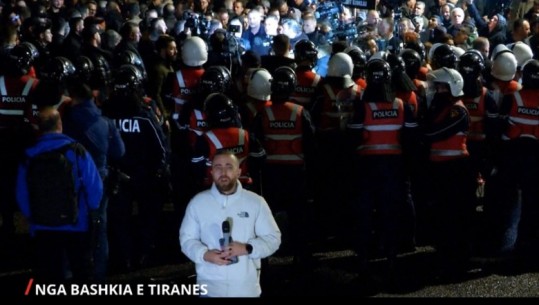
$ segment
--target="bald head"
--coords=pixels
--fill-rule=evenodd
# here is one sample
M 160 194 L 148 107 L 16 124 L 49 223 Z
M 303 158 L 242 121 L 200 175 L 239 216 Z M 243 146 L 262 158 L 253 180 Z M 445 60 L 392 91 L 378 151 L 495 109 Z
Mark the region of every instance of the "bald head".
M 62 123 L 61 119 L 60 114 L 56 108 L 51 106 L 52 107 L 45 107 L 39 111 L 38 120 L 38 126 L 39 130 L 43 133 L 62 133 Z

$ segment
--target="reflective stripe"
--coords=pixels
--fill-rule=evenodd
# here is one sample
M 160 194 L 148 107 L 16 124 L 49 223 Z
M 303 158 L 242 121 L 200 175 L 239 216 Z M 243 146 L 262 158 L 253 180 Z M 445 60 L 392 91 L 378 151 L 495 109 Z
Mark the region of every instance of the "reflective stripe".
M 437 156 L 454 156 L 467 155 L 461 150 L 447 150 L 431 149 L 431 154 Z
M 402 125 L 386 124 L 388 125 L 369 125 L 365 126 L 365 130 L 372 131 L 389 131 L 400 130 L 402 127 Z
M 297 105 L 293 105 L 293 107 L 290 117 L 290 121 L 294 121 L 294 122 L 296 121 L 296 117 L 299 110 L 299 106 Z
M 299 154 L 301 155 L 269 155 L 267 156 L 267 160 L 286 161 L 303 161 L 303 154 Z
M 331 99 L 332 100 L 336 100 L 336 96 L 331 87 L 329 84 L 325 84 L 324 87 L 326 90 L 328 94 Z
M 373 145 L 360 145 L 358 148 L 358 150 L 400 150 L 401 148 L 401 146 L 400 145 L 390 144 L 375 144 Z
M 266 155 L 266 152 L 263 148 L 261 151 L 257 152 L 249 152 L 249 156 L 256 157 L 262 157 Z
M 181 72 L 181 70 L 180 70 L 176 72 L 176 77 L 180 88 L 184 88 L 186 87 L 185 82 L 183 76 Z
M 27 96 L 31 89 L 32 85 L 33 84 L 35 80 L 34 78 L 30 78 L 27 82 L 22 92 L 22 96 Z
M 514 95 L 513 93 L 516 102 L 519 107 L 523 107 L 525 106 L 521 96 L 519 92 L 517 90 L 515 93 L 514 91 Z
M 179 98 L 174 97 L 176 98 L 174 98 L 175 104 L 180 105 L 184 105 L 186 102 L 186 100 Z
M 210 140 L 214 145 L 217 149 L 221 149 L 222 148 L 222 144 L 221 143 L 217 137 L 213 132 L 214 131 L 208 131 L 206 134 Z
M 241 129 L 240 129 L 238 134 L 239 136 L 238 142 L 240 146 L 243 146 L 245 142 L 245 130 Z
M 316 74 L 314 79 L 313 80 L 313 84 L 312 82 L 311 87 L 316 87 L 318 84 L 321 78 L 320 75 Z
M 411 128 L 420 126 L 417 124 L 419 123 L 411 122 L 405 122 L 404 126 L 405 124 L 405 127 Z
M 204 120 L 203 114 L 200 110 L 196 109 L 194 111 L 195 118 L 200 121 Z
M 480 122 L 483 121 L 483 117 L 479 116 L 470 116 L 470 119 L 472 123 Z
M 200 130 L 190 128 L 188 129 L 193 132 L 198 136 L 202 136 L 200 135 L 204 134 L 204 132 Z
M 7 96 L 7 92 L 5 84 L 5 80 L 4 76 L 0 76 L 0 94 L 3 96 Z
M 276 141 L 285 140 L 294 140 L 298 139 L 302 137 L 301 135 L 297 135 L 288 134 L 284 135 L 266 135 L 266 138 L 273 140 L 278 140 Z
M 509 118 L 512 122 L 519 123 L 526 125 L 539 125 L 539 120 L 537 119 L 528 119 L 516 117 L 510 116 Z
M 17 115 L 19 116 L 24 114 L 24 110 L 18 110 L 4 109 L 0 109 L 0 114 L 7 115 Z
M 268 117 L 269 121 L 275 121 L 275 117 L 273 112 L 271 108 L 272 107 L 265 107 L 265 111 Z
M 351 129 L 360 129 L 364 127 L 364 125 L 360 123 L 356 124 L 347 124 L 347 127 Z

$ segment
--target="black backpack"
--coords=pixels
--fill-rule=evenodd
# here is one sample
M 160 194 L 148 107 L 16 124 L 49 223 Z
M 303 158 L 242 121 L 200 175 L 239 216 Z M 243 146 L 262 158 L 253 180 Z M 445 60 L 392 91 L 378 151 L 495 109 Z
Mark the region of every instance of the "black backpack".
M 79 193 L 75 188 L 75 179 L 80 179 L 82 184 L 80 169 L 77 168 L 78 177 L 74 177 L 73 172 L 73 166 L 76 166 L 67 159 L 66 152 L 70 150 L 74 151 L 77 157 L 85 155 L 85 149 L 80 143 L 70 143 L 58 148 L 50 151 L 44 152 L 30 158 L 27 163 L 27 181 L 29 196 L 31 219 L 31 223 L 47 226 L 53 226 L 72 225 L 77 223 L 79 210 Z M 85 190 L 81 183 L 81 191 Z

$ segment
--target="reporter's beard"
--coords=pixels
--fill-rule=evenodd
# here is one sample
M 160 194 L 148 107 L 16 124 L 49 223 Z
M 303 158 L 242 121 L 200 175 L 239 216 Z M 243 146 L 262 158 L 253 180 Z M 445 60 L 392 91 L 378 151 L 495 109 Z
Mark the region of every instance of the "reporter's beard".
M 228 179 L 228 181 L 224 182 L 220 179 L 216 181 L 215 182 L 216 187 L 221 194 L 225 194 L 226 195 L 234 193 L 236 189 L 237 185 L 237 180 L 233 179 Z

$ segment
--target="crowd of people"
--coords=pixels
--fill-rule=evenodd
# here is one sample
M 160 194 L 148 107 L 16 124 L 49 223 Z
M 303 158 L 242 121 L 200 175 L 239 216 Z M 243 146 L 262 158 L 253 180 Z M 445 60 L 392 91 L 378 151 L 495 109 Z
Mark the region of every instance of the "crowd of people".
M 158 233 L 168 229 L 176 232 L 183 253 L 196 263 L 203 283 L 226 276 L 211 265 L 228 265 L 238 255 L 241 263 L 233 267 L 255 279 L 262 259 L 277 252 L 292 255 L 299 271 L 312 266 L 312 244 L 333 235 L 342 238 L 356 253 L 360 277 L 370 280 L 370 259 L 375 253 L 386 258 L 389 277 L 398 271 L 398 252 L 412 251 L 417 244 L 435 245 L 439 258 L 433 267 L 449 278 L 466 272 L 471 256 L 500 256 L 537 251 L 538 232 L 539 136 L 539 1 L 376 1 L 374 9 L 347 7 L 337 1 L 285 0 L 105 1 L 84 0 L 19 1 L 0 2 L 1 25 L 0 74 L 0 142 L 4 143 L 0 160 L 2 237 L 8 245 L 15 231 L 13 215 L 19 208 L 28 219 L 37 252 L 34 269 L 41 280 L 105 281 L 110 271 L 125 271 L 151 265 Z M 47 226 L 32 223 L 31 195 L 25 179 L 28 157 L 57 146 L 58 137 L 83 144 L 102 183 L 87 177 L 90 197 L 80 202 L 83 221 L 71 225 Z M 220 222 L 232 222 L 230 249 L 219 249 L 219 240 L 225 232 Z M 169 228 L 162 228 L 163 206 L 172 201 L 175 223 Z M 202 200 L 209 195 L 227 212 L 213 214 Z M 252 200 L 254 207 L 239 206 L 236 191 Z M 235 294 L 218 282 L 215 294 Z M 260 286 L 249 286 L 249 295 L 260 295 Z M 480 224 L 475 216 L 479 209 L 485 212 Z M 58 251 L 42 255 L 53 243 Z M 261 214 L 260 223 L 246 219 Z

